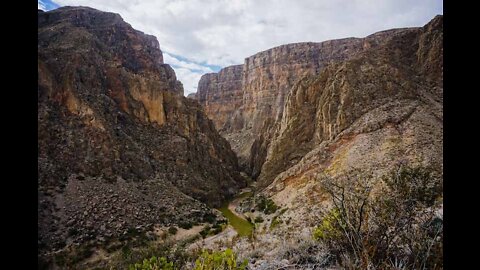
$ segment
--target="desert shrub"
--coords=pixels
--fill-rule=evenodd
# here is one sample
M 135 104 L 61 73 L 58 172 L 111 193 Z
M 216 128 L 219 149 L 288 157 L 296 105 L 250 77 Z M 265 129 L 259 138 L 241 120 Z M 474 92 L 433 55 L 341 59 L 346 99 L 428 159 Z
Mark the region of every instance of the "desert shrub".
M 216 222 L 216 215 L 212 213 L 211 213 L 208 212 L 203 215 L 203 222 L 211 223 L 212 224 Z
M 168 232 L 169 234 L 174 235 L 177 233 L 178 229 L 176 227 L 172 226 L 170 228 L 169 226 Z
M 179 222 L 178 226 L 181 228 L 186 229 L 191 229 L 193 227 L 193 223 L 191 222 L 185 221 L 181 221 L 183 222 Z
M 270 222 L 270 227 L 268 228 L 273 229 L 283 222 L 278 216 L 274 216 L 272 219 L 271 224 Z
M 327 241 L 332 239 L 336 239 L 341 236 L 342 231 L 339 229 L 344 229 L 345 224 L 341 224 L 342 220 L 340 218 L 340 212 L 337 208 L 333 208 L 328 212 L 322 220 L 320 225 L 314 229 L 313 234 L 314 239 L 319 240 Z
M 208 225 L 203 228 L 200 232 L 200 235 L 203 237 L 201 238 L 205 238 L 210 235 L 215 235 L 219 233 L 223 230 L 223 228 L 221 224 L 214 224 L 216 225 L 208 226 Z
M 258 202 L 255 208 L 260 211 L 264 212 L 266 214 L 271 214 L 276 212 L 278 208 L 278 207 L 270 198 L 266 198 L 263 196 L 259 196 L 258 198 Z
M 219 224 L 219 225 L 223 224 L 227 224 L 228 222 L 228 220 L 224 218 L 220 219 L 219 219 L 215 221 L 215 224 Z
M 287 259 L 290 267 L 286 269 L 322 269 L 332 264 L 332 257 L 329 253 L 325 246 L 318 242 L 311 239 L 298 239 L 294 243 L 290 242 L 286 242 L 281 245 L 274 261 L 279 262 Z M 284 269 L 287 268 L 283 265 L 279 265 L 274 269 Z
M 313 231 L 313 237 L 327 245 L 331 251 L 342 264 L 344 268 L 367 269 L 374 267 L 382 269 L 394 269 L 392 262 L 399 262 L 409 269 L 438 269 L 443 267 L 442 259 L 443 219 L 436 216 L 434 203 L 442 194 L 441 177 L 430 168 L 400 166 L 383 179 L 375 180 L 370 175 L 357 172 L 335 178 L 324 176 L 320 180 L 323 188 L 331 197 L 333 208 L 323 213 L 320 223 Z M 373 187 L 378 187 L 374 196 L 372 193 Z
M 257 216 L 254 221 L 256 223 L 260 223 L 264 222 L 264 220 L 261 216 Z
M 213 235 L 215 235 L 219 233 L 223 230 L 223 226 L 220 224 L 214 224 L 211 228 L 210 233 Z
M 162 257 L 153 256 L 148 259 L 144 259 L 140 262 L 128 265 L 128 270 L 164 270 L 183 269 L 186 267 L 190 270 L 192 266 L 196 270 L 245 270 L 248 263 L 247 259 L 240 263 L 239 264 L 237 257 L 231 249 L 227 249 L 224 251 L 210 252 L 205 250 L 198 254 L 191 254 L 191 256 L 186 256 L 183 250 L 179 251 L 170 252 L 170 255 L 175 257 L 175 259 L 169 259 L 170 256 L 160 256 Z M 196 262 L 193 264 L 193 260 Z M 180 256 L 181 260 L 178 259 Z
M 133 265 L 130 265 L 128 269 L 131 270 L 171 270 L 175 269 L 174 266 L 173 262 L 169 262 L 165 257 L 160 257 L 158 258 L 154 256 L 149 259 L 144 259 L 142 263 L 137 263 Z
M 203 238 L 207 237 L 209 235 L 211 227 L 207 225 L 207 226 L 204 227 L 200 232 L 200 234 L 202 237 Z
M 227 248 L 225 251 L 213 252 L 211 253 L 207 251 L 203 251 L 199 258 L 195 261 L 195 265 L 194 270 L 212 270 L 216 269 L 221 270 L 245 270 L 248 263 L 247 259 L 240 263 L 237 261 L 237 257 L 232 250 Z

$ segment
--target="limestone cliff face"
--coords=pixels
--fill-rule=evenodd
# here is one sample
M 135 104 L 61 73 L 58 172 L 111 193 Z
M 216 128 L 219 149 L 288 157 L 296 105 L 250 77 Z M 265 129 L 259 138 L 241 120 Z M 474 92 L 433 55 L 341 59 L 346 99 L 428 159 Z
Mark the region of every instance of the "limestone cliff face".
M 292 193 L 292 186 L 306 186 L 311 190 L 317 174 L 326 173 L 335 176 L 341 173 L 345 173 L 354 168 L 366 171 L 372 170 L 378 175 L 384 173 L 400 162 L 419 163 L 442 170 L 443 164 L 443 16 L 438 16 L 424 27 L 395 36 L 379 47 L 366 51 L 347 61 L 329 65 L 318 76 L 305 77 L 294 86 L 288 96 L 280 127 L 271 144 L 259 178 L 260 186 L 268 187 L 269 192 L 279 198 Z
M 206 114 L 210 117 L 219 131 L 228 130 L 234 130 L 241 129 L 244 123 L 232 123 L 232 119 L 235 113 L 242 104 L 242 99 L 243 95 L 242 90 L 243 65 L 237 65 L 225 68 L 219 71 L 219 73 L 211 73 L 203 75 L 200 80 L 198 86 L 198 91 L 195 98 L 204 106 Z
M 171 67 L 164 64 L 158 42 L 154 37 L 135 30 L 118 15 L 84 7 L 63 7 L 49 12 L 38 12 L 38 103 L 39 241 L 41 250 L 59 249 L 72 242 L 83 243 L 117 237 L 132 228 L 151 229 L 154 224 L 173 223 L 198 220 L 209 210 L 204 203 L 210 206 L 218 205 L 245 183 L 238 171 L 237 160 L 227 141 L 220 136 L 197 102 L 183 97 L 183 88 Z
M 206 113 L 216 124 L 217 128 L 221 127 L 222 133 L 229 141 L 239 158 L 241 165 L 255 178 L 260 174 L 267 155 L 267 150 L 282 118 L 287 95 L 298 80 L 304 77 L 319 74 L 327 65 L 344 61 L 366 50 L 378 47 L 392 37 L 405 32 L 415 31 L 415 29 L 394 29 L 373 34 L 365 38 L 349 38 L 318 43 L 309 42 L 284 45 L 258 53 L 245 59 L 242 80 L 230 88 L 235 90 L 235 96 L 241 96 L 241 102 L 236 98 L 234 103 L 227 100 L 222 100 L 222 93 L 228 93 L 228 90 L 220 86 L 229 86 L 229 78 L 223 77 L 218 74 L 208 74 L 203 76 L 199 84 L 199 95 L 204 94 L 198 101 L 204 106 Z M 241 91 L 236 90 L 241 87 Z

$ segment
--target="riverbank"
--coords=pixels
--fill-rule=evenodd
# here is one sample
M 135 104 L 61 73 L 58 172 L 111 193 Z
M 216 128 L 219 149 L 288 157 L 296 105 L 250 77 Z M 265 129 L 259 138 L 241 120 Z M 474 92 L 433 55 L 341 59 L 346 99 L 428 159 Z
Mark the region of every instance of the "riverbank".
M 221 207 L 217 210 L 221 211 L 223 215 L 227 218 L 228 222 L 237 232 L 241 236 L 248 236 L 252 235 L 254 227 L 250 222 L 245 219 L 244 215 L 236 212 L 235 209 L 240 202 L 249 197 L 252 196 L 252 191 L 246 190 L 235 197 L 230 202 L 226 203 Z

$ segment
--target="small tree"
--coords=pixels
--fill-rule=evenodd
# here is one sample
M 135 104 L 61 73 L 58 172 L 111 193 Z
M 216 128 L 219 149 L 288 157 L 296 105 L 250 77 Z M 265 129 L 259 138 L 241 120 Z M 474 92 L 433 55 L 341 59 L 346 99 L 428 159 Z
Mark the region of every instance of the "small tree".
M 350 267 L 355 268 L 367 269 L 373 266 L 388 269 L 395 262 L 399 262 L 413 269 L 434 269 L 442 266 L 442 248 L 443 230 L 442 219 L 435 216 L 434 202 L 442 193 L 441 177 L 437 176 L 432 169 L 419 167 L 414 168 L 401 166 L 382 180 L 374 180 L 371 175 L 359 173 L 358 171 L 335 178 L 324 176 L 320 178 L 322 186 L 331 197 L 333 208 L 322 214 L 323 218 L 320 225 L 315 228 L 313 236 L 327 245 L 339 260 L 347 261 L 345 257 L 352 258 Z M 371 193 L 374 186 L 378 187 L 375 196 Z

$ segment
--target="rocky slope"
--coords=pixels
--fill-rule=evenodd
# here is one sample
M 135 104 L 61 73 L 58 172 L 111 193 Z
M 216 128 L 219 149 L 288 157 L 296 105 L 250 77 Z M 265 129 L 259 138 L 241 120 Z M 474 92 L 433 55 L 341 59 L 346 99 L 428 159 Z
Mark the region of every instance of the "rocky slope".
M 237 159 L 226 140 L 220 136 L 197 102 L 183 97 L 183 88 L 171 67 L 163 63 L 162 53 L 156 38 L 134 29 L 117 14 L 104 12 L 85 7 L 64 7 L 51 11 L 38 13 L 38 128 L 39 238 L 40 256 L 74 243 L 104 242 L 109 239 L 127 235 L 132 229 L 149 230 L 156 224 L 165 225 L 182 222 L 199 222 L 209 210 L 208 206 L 216 206 L 246 184 L 238 172 Z
M 361 115 L 378 105 L 367 104 L 377 99 L 342 97 L 340 101 L 335 98 L 326 99 L 326 95 L 319 101 L 317 96 L 320 90 L 308 90 L 310 94 L 300 93 L 296 89 L 312 83 L 305 78 L 312 80 L 325 70 L 334 68 L 335 63 L 343 64 L 368 52 L 380 50 L 393 40 L 408 38 L 403 45 L 399 45 L 387 53 L 399 53 L 398 50 L 406 50 L 411 42 L 430 44 L 431 40 L 426 36 L 419 37 L 419 33 L 426 32 L 424 28 L 406 28 L 382 31 L 363 38 L 349 38 L 318 43 L 300 43 L 284 45 L 259 53 L 245 59 L 240 90 L 237 82 L 229 90 L 218 86 L 231 84 L 232 78 L 208 73 L 202 77 L 198 90 L 199 101 L 205 108 L 207 114 L 222 130 L 222 134 L 231 144 L 238 156 L 243 169 L 259 180 L 260 186 L 266 187 L 276 175 L 294 165 L 314 146 L 326 139 L 332 139 Z M 422 76 L 427 76 L 434 80 L 439 78 L 438 64 L 416 62 L 410 64 L 423 65 L 421 69 L 428 69 L 432 72 L 423 72 Z M 288 118 L 295 118 L 298 123 L 295 128 L 305 130 L 294 136 L 286 136 L 286 129 Z M 442 45 L 437 45 L 436 52 L 428 51 L 418 52 L 418 58 L 441 59 L 438 52 Z M 233 103 L 229 99 L 221 100 L 229 91 L 233 91 L 235 96 L 241 96 L 241 103 L 237 97 Z M 372 93 L 377 93 L 382 86 L 370 82 L 367 86 Z M 401 90 L 392 90 L 383 96 L 393 99 Z M 297 118 L 297 114 L 310 117 L 319 113 L 318 120 Z M 412 79 L 404 74 L 398 74 L 397 82 Z M 376 67 L 362 66 L 361 75 L 366 68 L 375 72 Z M 317 106 L 323 106 L 323 114 L 319 112 Z M 321 122 L 313 125 L 308 122 L 316 120 Z M 359 69 L 359 64 L 353 64 L 352 68 Z M 346 104 L 358 106 L 350 109 Z M 437 86 L 437 96 L 442 94 Z M 337 102 L 343 103 L 342 107 L 338 108 Z M 294 140 L 290 143 L 284 144 L 288 139 Z M 324 118 L 329 118 L 327 122 L 322 122 Z M 336 91 L 330 95 L 339 95 Z M 433 27 L 432 23 L 425 27 Z M 388 88 L 395 88 L 390 84 Z M 295 97 L 298 93 L 302 97 Z M 282 148 L 292 148 L 296 148 L 288 150 Z M 321 101 L 322 105 L 315 103 Z

